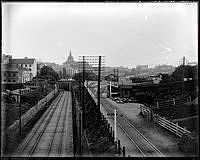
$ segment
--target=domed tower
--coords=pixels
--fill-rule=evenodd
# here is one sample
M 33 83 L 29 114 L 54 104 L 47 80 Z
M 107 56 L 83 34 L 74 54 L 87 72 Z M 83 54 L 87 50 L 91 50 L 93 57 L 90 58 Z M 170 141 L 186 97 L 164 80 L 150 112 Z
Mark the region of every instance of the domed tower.
M 71 51 L 70 49 L 70 53 L 67 59 L 68 62 L 74 62 L 73 56 L 71 55 Z

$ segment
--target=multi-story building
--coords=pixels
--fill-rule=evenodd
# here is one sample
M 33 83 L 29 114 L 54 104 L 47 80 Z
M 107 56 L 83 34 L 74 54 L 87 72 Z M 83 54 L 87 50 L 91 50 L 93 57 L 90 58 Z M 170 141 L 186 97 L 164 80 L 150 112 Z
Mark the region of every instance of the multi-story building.
M 12 59 L 12 56 L 10 55 L 5 55 L 5 53 L 2 57 L 2 65 L 1 63 L 2 71 L 2 82 L 5 83 L 24 83 L 28 81 L 32 80 L 32 78 L 37 74 L 34 72 L 37 72 L 37 65 L 35 59 L 30 59 L 26 58 L 22 59 Z
M 79 66 L 78 62 L 74 61 L 74 59 L 72 55 L 71 56 L 71 51 L 70 49 L 70 53 L 67 59 L 68 60 L 63 63 L 63 68 L 67 69 L 66 70 L 66 74 L 70 76 L 71 77 L 76 73 L 78 72 L 78 64 Z
M 2 77 L 1 75 L 2 79 L 2 83 L 18 83 L 19 81 L 19 71 L 17 67 L 17 65 L 13 64 L 6 63 L 8 64 L 3 64 L 1 65 L 2 69 Z
M 140 71 L 143 70 L 148 70 L 148 65 L 137 65 L 136 68 L 136 70 Z
M 32 75 L 31 79 L 37 75 L 37 63 L 35 58 L 29 58 L 25 57 L 24 59 L 11 59 L 11 63 L 14 64 L 16 64 L 20 67 L 28 69 L 32 74 Z
M 28 68 L 18 67 L 19 71 L 19 81 L 20 83 L 24 83 L 28 81 L 31 81 L 33 77 L 32 73 L 31 72 Z

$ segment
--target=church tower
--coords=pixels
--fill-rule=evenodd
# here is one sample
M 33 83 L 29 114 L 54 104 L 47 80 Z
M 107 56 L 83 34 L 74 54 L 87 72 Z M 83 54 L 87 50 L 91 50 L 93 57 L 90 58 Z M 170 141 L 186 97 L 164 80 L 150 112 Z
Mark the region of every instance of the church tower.
M 71 51 L 70 49 L 70 53 L 67 59 L 67 62 L 74 62 L 73 56 L 71 55 Z

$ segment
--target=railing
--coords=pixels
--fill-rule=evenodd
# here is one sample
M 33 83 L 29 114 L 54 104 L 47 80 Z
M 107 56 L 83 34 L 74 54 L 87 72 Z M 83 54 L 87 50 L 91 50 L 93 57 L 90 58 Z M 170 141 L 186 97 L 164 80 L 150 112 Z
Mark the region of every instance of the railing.
M 31 88 L 24 88 L 26 89 L 21 89 L 17 89 L 13 91 L 11 91 L 11 94 L 19 94 L 20 92 L 20 90 L 21 90 L 21 95 L 27 94 L 27 93 L 31 92 Z
M 117 141 L 115 141 L 114 136 L 114 131 L 112 127 L 110 125 L 108 121 L 102 113 L 101 114 L 101 119 L 105 125 L 105 126 L 108 131 L 110 135 L 111 141 L 112 139 L 113 144 L 115 144 L 115 148 L 117 151 L 118 156 L 122 156 L 124 157 L 126 156 L 125 151 L 125 146 L 121 146 L 120 141 L 118 138 Z M 96 104 L 97 104 L 97 99 L 94 94 L 90 89 L 86 87 L 86 88 L 88 92 L 91 96 Z
M 42 99 L 34 106 L 30 109 L 23 115 L 22 114 L 21 121 L 21 128 L 22 128 L 36 115 L 38 111 L 42 109 L 48 102 L 48 101 L 52 99 L 57 92 L 59 90 L 54 90 L 47 95 L 47 96 Z M 13 132 L 13 134 L 17 134 L 19 131 L 19 120 L 16 120 L 12 125 L 7 128 L 7 132 Z
M 113 128 L 112 128 L 107 120 L 103 114 L 101 112 L 101 120 L 102 120 L 104 124 L 106 129 L 109 133 L 111 140 L 115 146 L 115 148 L 117 152 L 118 156 L 122 156 L 124 157 L 126 156 L 125 151 L 125 146 L 122 146 L 119 139 L 115 139 L 117 140 L 115 142 L 114 132 Z
M 86 137 L 86 132 L 84 131 L 81 140 L 82 138 L 82 146 L 83 148 L 82 149 L 83 153 L 82 151 L 82 156 L 92 157 L 91 152 L 90 154 L 90 149 L 87 136 Z
M 158 101 L 154 102 L 153 107 L 156 108 L 160 108 L 171 107 L 184 104 L 184 103 L 191 102 L 198 96 L 196 95 L 192 95 L 187 97 L 176 99 L 174 98 L 170 100 L 160 101 Z
M 153 116 L 153 120 L 161 126 L 173 133 L 180 137 L 182 137 L 182 135 L 186 134 L 190 134 L 191 132 L 187 130 L 186 129 L 179 126 L 177 121 L 177 123 L 170 122 L 172 121 L 166 120 L 165 118 L 158 116 L 160 115 L 154 114 Z

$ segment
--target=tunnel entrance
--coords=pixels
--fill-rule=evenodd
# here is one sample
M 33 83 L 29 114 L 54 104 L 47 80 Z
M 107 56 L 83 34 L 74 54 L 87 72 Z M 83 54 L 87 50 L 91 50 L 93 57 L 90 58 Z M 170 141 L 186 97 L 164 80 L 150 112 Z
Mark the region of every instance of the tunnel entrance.
M 66 79 L 62 79 L 58 81 L 58 89 L 67 91 L 71 91 L 72 87 L 72 82 L 74 81 Z

